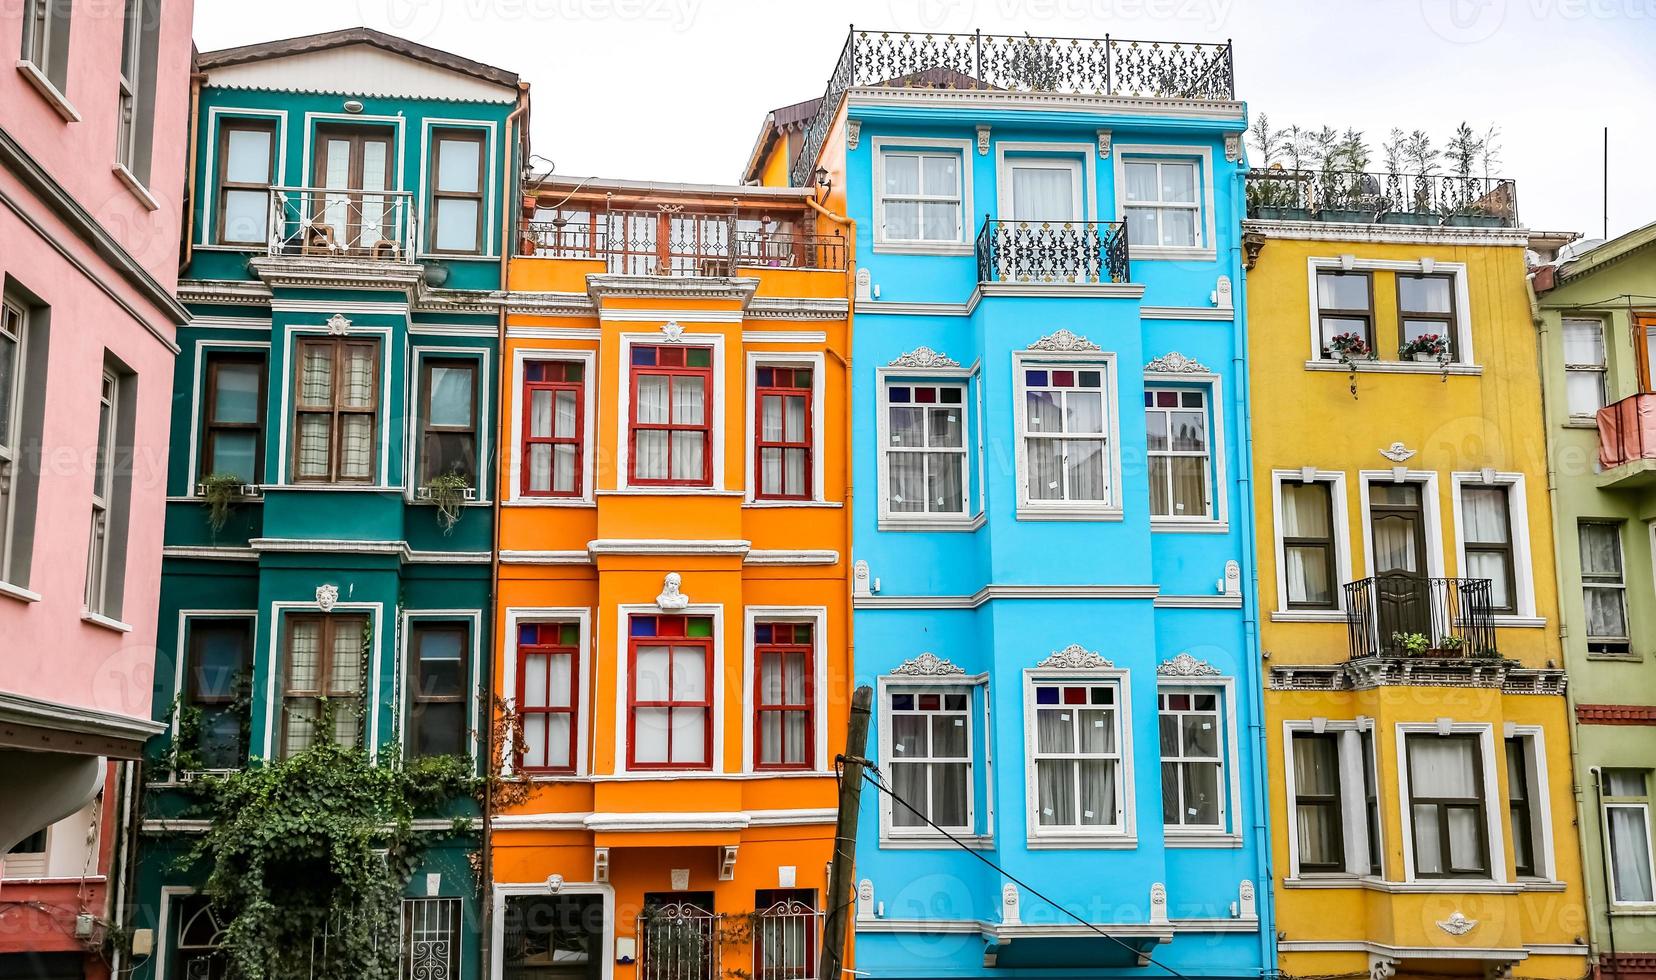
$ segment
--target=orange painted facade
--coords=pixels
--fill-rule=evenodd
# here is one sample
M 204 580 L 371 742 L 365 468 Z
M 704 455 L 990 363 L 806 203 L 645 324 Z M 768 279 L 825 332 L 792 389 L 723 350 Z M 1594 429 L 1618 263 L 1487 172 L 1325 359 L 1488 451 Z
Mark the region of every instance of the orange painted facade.
M 526 231 L 510 267 L 511 299 L 503 361 L 501 508 L 494 690 L 508 705 L 508 759 L 530 786 L 526 800 L 494 814 L 490 865 L 494 883 L 493 975 L 548 965 L 558 944 L 535 918 L 584 916 L 598 952 L 583 973 L 594 980 L 648 978 L 665 949 L 648 938 L 647 916 L 668 905 L 701 908 L 716 936 L 705 949 L 725 969 L 779 976 L 783 957 L 815 959 L 816 947 L 772 941 L 767 965 L 752 913 L 785 906 L 816 935 L 824 896 L 837 794 L 832 762 L 844 739 L 851 683 L 848 432 L 849 281 L 843 233 L 805 204 L 805 191 L 648 185 L 595 181 L 583 186 L 547 184 L 525 203 Z M 657 420 L 682 427 L 665 438 L 646 428 Z M 756 385 L 777 398 L 763 419 Z M 772 652 L 765 635 L 801 641 Z M 763 462 L 755 440 L 775 445 Z M 786 705 L 757 718 L 761 704 Z

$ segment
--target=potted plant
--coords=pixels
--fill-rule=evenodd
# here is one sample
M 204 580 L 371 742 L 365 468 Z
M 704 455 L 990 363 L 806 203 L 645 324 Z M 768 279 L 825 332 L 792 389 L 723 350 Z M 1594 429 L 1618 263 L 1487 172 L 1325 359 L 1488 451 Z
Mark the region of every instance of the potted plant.
M 242 500 L 244 484 L 242 478 L 236 474 L 219 472 L 208 474 L 197 484 L 197 493 L 202 499 L 207 511 L 206 520 L 212 531 L 217 532 L 224 528 L 237 500 Z
M 1325 348 L 1325 354 L 1347 367 L 1349 390 L 1353 398 L 1357 399 L 1356 372 L 1356 361 L 1361 360 L 1376 360 L 1376 355 L 1363 337 L 1355 333 L 1348 332 L 1339 334 L 1331 338 Z
M 1399 647 L 1409 656 L 1419 656 L 1425 654 L 1429 648 L 1429 640 L 1424 634 L 1416 632 L 1405 633 L 1401 632 L 1393 632 L 1391 639 L 1394 646 Z
M 423 487 L 422 496 L 437 508 L 437 520 L 445 535 L 450 534 L 460 518 L 460 510 L 471 487 L 466 475 L 458 473 L 445 473 L 432 478 Z
M 1451 357 L 1447 338 L 1441 334 L 1425 333 L 1400 346 L 1399 353 L 1400 359 L 1426 363 L 1437 362 L 1442 369 L 1442 379 L 1446 382 Z
M 1465 636 L 1451 634 L 1442 638 L 1440 649 L 1445 652 L 1454 655 L 1458 655 L 1464 649 L 1466 642 Z

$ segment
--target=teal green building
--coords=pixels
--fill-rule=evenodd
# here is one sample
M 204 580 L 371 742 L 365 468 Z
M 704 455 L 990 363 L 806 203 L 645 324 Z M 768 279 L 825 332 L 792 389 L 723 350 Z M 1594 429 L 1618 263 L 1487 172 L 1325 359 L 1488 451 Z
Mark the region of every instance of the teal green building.
M 166 479 L 168 500 L 154 705 L 169 732 L 152 743 L 141 812 L 134 895 L 127 896 L 133 928 L 154 930 L 154 953 L 133 963 L 134 980 L 210 980 L 224 971 L 213 947 L 219 924 L 199 892 L 203 881 L 178 861 L 202 827 L 165 760 L 183 736 L 195 769 L 224 770 L 284 757 L 321 738 L 360 742 L 381 765 L 421 755 L 464 754 L 483 771 L 490 636 L 497 378 L 504 262 L 525 148 L 527 89 L 514 74 L 370 30 L 357 29 L 200 54 L 181 297 L 193 316 L 180 333 Z M 478 835 L 459 827 L 439 833 L 406 887 L 402 919 L 403 975 L 435 980 L 470 980 L 480 975 Z

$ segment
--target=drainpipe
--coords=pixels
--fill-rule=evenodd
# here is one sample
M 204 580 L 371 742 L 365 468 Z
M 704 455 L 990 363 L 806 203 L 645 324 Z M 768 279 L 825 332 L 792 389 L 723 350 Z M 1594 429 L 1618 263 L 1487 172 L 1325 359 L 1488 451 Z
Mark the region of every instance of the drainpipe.
M 1606 838 L 1605 821 L 1601 819 L 1595 821 L 1598 825 L 1598 833 L 1601 855 L 1601 872 L 1606 900 L 1605 914 L 1611 972 L 1617 980 L 1621 977 L 1617 955 L 1614 933 L 1614 919 L 1609 906 L 1612 902 L 1613 894 L 1609 866 L 1609 855 Z M 1597 808 L 1599 812 L 1603 813 L 1603 794 L 1601 769 L 1593 766 L 1590 771 L 1593 778 Z M 1593 964 L 1589 963 L 1589 976 L 1593 973 Z
M 1552 439 L 1549 431 L 1544 439 L 1548 499 L 1553 530 L 1554 560 L 1560 667 L 1567 665 L 1565 647 L 1569 637 L 1564 597 L 1570 587 L 1559 553 L 1558 531 L 1560 527 L 1561 507 L 1555 456 L 1552 450 Z M 1543 381 L 1540 392 L 1543 429 L 1550 428 L 1546 380 L 1548 329 L 1532 284 L 1526 290 L 1532 322 L 1536 323 L 1537 367 Z M 1578 706 L 1575 687 L 1566 680 L 1564 687 L 1567 715 L 1564 726 L 1569 747 L 1572 774 L 1583 771 L 1579 733 L 1574 722 Z M 1585 829 L 1589 818 L 1580 781 L 1572 775 L 1571 789 L 1579 832 L 1576 837 L 1585 872 L 1586 850 Z M 1613 920 L 1609 914 L 1608 868 L 1609 854 L 1604 848 L 1601 799 L 1596 813 L 1591 818 L 1600 825 L 1600 858 L 1606 873 L 1606 922 L 1611 946 L 1612 970 L 1619 977 L 1614 957 Z M 1594 969 L 1591 961 L 1597 959 L 1596 938 L 1591 919 L 1592 907 L 1588 901 L 1589 972 Z M 1591 771 L 1597 788 L 1599 773 L 1595 766 Z
M 185 205 L 183 217 L 183 248 L 179 268 L 180 274 L 187 270 L 193 258 L 193 236 L 197 181 L 196 177 L 200 91 L 207 78 L 206 73 L 197 71 L 190 74 L 190 110 L 187 125 L 187 163 L 185 193 Z
M 497 331 L 497 357 L 502 361 L 495 377 L 503 382 L 506 376 L 505 366 L 509 289 L 509 262 L 517 247 L 515 215 L 521 205 L 517 174 L 513 162 L 517 142 L 513 138 L 514 125 L 526 134 L 530 83 L 520 81 L 516 104 L 503 126 L 502 170 L 508 177 L 511 194 L 509 200 L 504 194 L 501 220 L 500 297 Z M 492 837 L 493 795 L 486 786 L 483 794 L 478 893 L 482 900 L 479 915 L 481 925 L 479 950 L 481 975 L 490 976 L 492 958 L 493 893 L 492 884 Z M 508 434 L 507 412 L 497 412 L 497 464 L 493 467 L 496 485 L 491 509 L 493 542 L 489 591 L 489 609 L 497 609 L 500 571 L 502 498 L 507 484 L 502 477 Z M 493 650 L 496 645 L 491 646 L 490 669 L 482 674 L 483 715 L 489 722 L 479 726 L 482 737 L 482 757 L 485 767 L 493 766 L 494 664 Z M 495 398 L 497 406 L 505 400 L 498 383 Z
M 1259 581 L 1257 560 L 1246 563 L 1249 582 L 1243 598 L 1245 654 L 1252 657 L 1258 671 L 1258 682 L 1249 686 L 1251 753 L 1256 778 L 1253 787 L 1256 800 L 1253 834 L 1258 845 L 1256 903 L 1259 914 L 1259 941 L 1264 972 L 1276 971 L 1275 894 L 1268 818 L 1270 801 L 1263 700 L 1266 669 L 1259 638 L 1258 607 Z M 1233 285 L 1233 362 L 1236 378 L 1233 388 L 1238 437 L 1238 492 L 1243 556 L 1258 556 L 1254 506 L 1250 376 L 1248 372 L 1247 292 L 1240 234 L 1245 216 L 1246 171 L 1239 167 L 1232 176 L 1234 224 L 1238 236 L 1230 251 L 1230 269 Z

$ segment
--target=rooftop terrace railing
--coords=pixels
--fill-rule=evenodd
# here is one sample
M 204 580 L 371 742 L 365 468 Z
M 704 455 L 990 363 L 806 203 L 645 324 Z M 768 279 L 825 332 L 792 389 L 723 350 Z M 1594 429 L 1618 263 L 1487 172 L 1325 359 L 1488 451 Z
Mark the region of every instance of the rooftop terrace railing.
M 1074 38 L 982 34 L 936 34 L 857 30 L 852 28 L 825 89 L 825 94 L 792 165 L 791 182 L 804 187 L 811 178 L 821 148 L 846 90 L 857 87 L 957 89 L 1213 101 L 1234 101 L 1234 78 L 1231 44 L 1124 40 L 1112 38 Z
M 1518 223 L 1515 182 L 1498 177 L 1271 168 L 1250 170 L 1247 177 L 1247 209 L 1249 218 L 1265 219 L 1425 225 L 1516 227 Z

